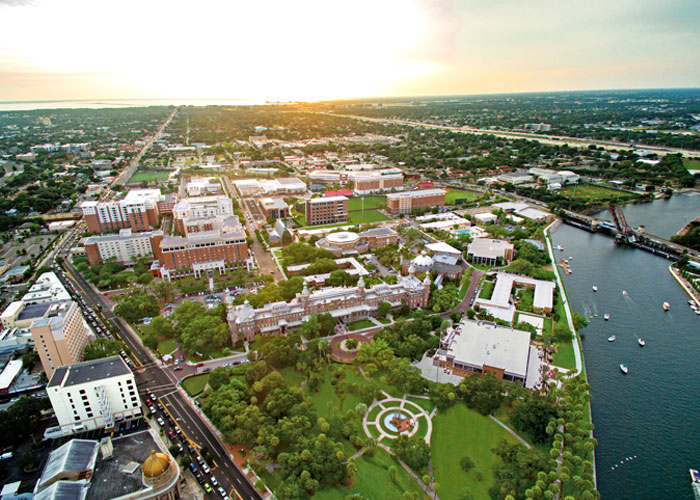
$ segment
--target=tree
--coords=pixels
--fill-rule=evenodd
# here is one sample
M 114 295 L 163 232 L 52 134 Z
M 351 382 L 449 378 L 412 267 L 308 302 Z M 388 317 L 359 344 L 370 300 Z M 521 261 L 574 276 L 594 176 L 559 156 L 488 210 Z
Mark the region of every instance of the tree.
M 113 339 L 103 337 L 99 337 L 92 341 L 85 347 L 82 360 L 87 361 L 118 355 L 123 347 L 120 341 Z
M 554 337 L 561 342 L 571 342 L 572 335 L 570 329 L 565 324 L 561 323 L 557 323 L 554 328 Z
M 358 339 L 354 338 L 351 338 L 346 340 L 346 347 L 351 350 L 355 349 L 358 345 L 359 343 Z
M 115 314 L 122 317 L 130 323 L 135 323 L 146 317 L 155 317 L 159 314 L 160 310 L 155 297 L 141 292 L 137 292 L 121 300 L 114 310 Z
M 578 331 L 586 327 L 589 323 L 587 319 L 580 313 L 577 312 L 573 314 L 572 319 L 574 327 L 575 330 Z
M 410 438 L 402 434 L 394 442 L 393 447 L 394 451 L 398 457 L 415 471 L 420 470 L 427 466 L 430 459 L 430 449 L 423 439 L 416 436 Z
M 380 318 L 385 318 L 391 311 L 391 304 L 385 301 L 383 301 L 378 305 L 377 314 Z
M 263 344 L 259 350 L 265 360 L 271 365 L 277 368 L 283 368 L 287 366 L 291 366 L 296 363 L 299 353 L 297 347 L 299 341 L 298 334 L 288 334 L 286 335 L 278 335 L 271 338 L 264 344 Z
M 398 471 L 396 467 L 397 466 L 391 465 L 388 469 L 389 474 L 393 482 L 396 482 L 397 480 L 397 473 Z
M 147 327 L 143 328 L 159 339 L 170 339 L 174 338 L 176 334 L 175 329 L 172 323 L 169 318 L 165 318 L 159 316 L 155 317 Z
M 513 427 L 519 431 L 528 433 L 532 438 L 535 443 L 545 443 L 549 438 L 547 431 L 547 426 L 553 418 L 557 418 L 559 414 L 556 402 L 551 398 L 528 392 L 525 397 L 516 401 L 514 405 L 511 421 Z
M 475 465 L 473 461 L 469 456 L 466 455 L 461 458 L 460 462 L 460 466 L 464 472 L 469 472 Z
M 466 376 L 460 383 L 458 387 L 463 398 L 468 407 L 475 409 L 484 415 L 492 414 L 502 403 L 505 399 L 506 386 L 502 380 L 495 377 L 491 373 L 487 373 L 480 376 L 476 375 Z

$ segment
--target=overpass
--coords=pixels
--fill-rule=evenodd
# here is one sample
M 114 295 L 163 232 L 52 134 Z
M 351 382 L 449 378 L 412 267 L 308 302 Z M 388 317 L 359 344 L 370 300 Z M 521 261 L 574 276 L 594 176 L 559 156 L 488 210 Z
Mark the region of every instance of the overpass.
M 566 210 L 562 211 L 560 215 L 564 223 L 591 232 L 599 232 L 615 237 L 615 244 L 622 244 L 632 246 L 675 261 L 684 253 L 696 260 L 700 260 L 700 252 L 672 242 L 663 238 L 644 232 L 642 228 L 634 229 L 628 225 L 620 208 L 616 206 L 609 207 L 613 222 Z

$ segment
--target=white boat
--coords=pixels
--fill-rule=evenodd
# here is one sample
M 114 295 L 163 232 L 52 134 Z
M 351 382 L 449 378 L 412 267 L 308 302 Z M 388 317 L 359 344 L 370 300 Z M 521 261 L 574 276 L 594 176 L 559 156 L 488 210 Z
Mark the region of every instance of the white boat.
M 616 336 L 614 335 L 613 335 L 608 338 L 608 342 L 614 342 L 616 340 Z
M 597 292 L 598 291 L 598 287 L 594 285 L 593 287 L 592 285 L 592 288 L 593 292 Z
M 663 310 L 665 311 L 669 311 L 670 309 L 670 304 L 668 302 L 664 302 L 662 306 Z
M 606 320 L 606 321 L 610 319 L 610 314 L 606 313 L 604 316 L 604 320 Z
M 629 293 L 625 290 L 622 291 L 623 296 L 627 296 L 628 294 Z
M 563 251 L 564 249 L 561 245 L 557 245 L 555 248 L 558 250 Z
M 621 371 L 625 374 L 629 373 L 628 372 L 628 369 L 626 365 L 623 363 L 619 365 Z
M 647 344 L 646 343 L 643 339 L 639 338 L 638 340 L 638 344 L 642 347 L 643 347 Z
M 573 258 L 573 256 L 569 256 L 568 260 L 572 260 Z

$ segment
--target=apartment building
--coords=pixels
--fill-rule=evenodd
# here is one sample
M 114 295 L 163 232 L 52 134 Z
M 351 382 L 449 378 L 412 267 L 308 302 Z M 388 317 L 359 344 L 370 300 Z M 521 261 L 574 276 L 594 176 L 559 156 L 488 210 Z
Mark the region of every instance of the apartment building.
M 272 217 L 273 219 L 277 219 L 289 217 L 289 206 L 282 198 L 260 198 L 259 203 L 260 207 L 265 217 Z
M 59 424 L 57 427 L 47 429 L 46 433 L 51 437 L 103 428 L 111 430 L 122 421 L 141 418 L 141 405 L 133 373 L 120 356 L 114 356 L 96 360 L 73 364 L 56 369 L 50 377 L 47 392 Z
M 33 320 L 29 328 L 46 375 L 50 379 L 56 369 L 82 360 L 84 350 L 90 339 L 80 309 L 76 303 L 70 300 L 53 303 L 49 306 L 41 318 Z
M 425 190 L 413 191 L 397 193 L 391 193 L 387 195 L 387 209 L 393 213 L 409 213 L 415 209 L 429 207 L 444 206 L 446 191 L 442 189 L 427 189 Z
M 113 259 L 117 262 L 126 263 L 133 263 L 144 257 L 152 258 L 154 254 L 154 243 L 158 243 L 163 236 L 163 232 L 159 230 L 146 232 L 133 233 L 131 229 L 121 229 L 118 234 L 113 234 L 93 236 L 86 238 L 83 242 L 88 260 L 91 265 L 98 265 L 107 260 Z
M 117 201 L 104 202 L 86 201 L 81 204 L 81 209 L 86 222 L 88 233 L 102 233 L 130 227 L 133 231 L 147 231 L 159 224 L 159 202 L 164 199 L 159 189 L 136 189 L 128 192 L 124 199 Z
M 307 225 L 316 225 L 334 223 L 347 222 L 348 218 L 348 198 L 343 196 L 337 196 L 333 197 L 315 198 L 306 201 L 305 214 Z
M 228 196 L 222 195 L 214 195 L 210 196 L 191 197 L 180 200 L 173 208 L 173 214 L 176 231 L 183 233 L 185 232 L 185 221 L 190 220 L 229 216 L 233 216 L 233 206 L 232 201 Z
M 245 261 L 249 258 L 248 248 L 244 231 L 238 231 L 225 233 L 220 230 L 196 232 L 185 237 L 179 236 L 167 236 L 163 238 L 158 246 L 154 248 L 161 275 L 168 278 L 171 271 L 183 268 L 191 268 L 197 277 L 206 271 L 216 270 L 224 274 L 226 264 Z
M 207 177 L 203 178 L 194 178 L 189 181 L 186 186 L 188 196 L 192 197 L 196 197 L 204 195 L 213 195 L 221 191 L 221 186 L 216 177 Z
M 397 173 L 383 175 L 382 172 L 364 172 L 353 175 L 354 181 L 354 192 L 359 195 L 363 195 L 387 191 L 403 189 L 403 174 Z

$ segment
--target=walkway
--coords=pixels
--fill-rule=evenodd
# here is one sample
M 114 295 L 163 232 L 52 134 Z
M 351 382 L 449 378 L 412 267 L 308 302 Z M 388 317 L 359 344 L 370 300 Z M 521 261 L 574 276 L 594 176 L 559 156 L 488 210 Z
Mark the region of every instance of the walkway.
M 433 428 L 431 418 L 427 411 L 415 403 L 405 398 L 401 399 L 390 396 L 380 401 L 374 401 L 363 417 L 363 429 L 369 438 L 375 437 L 369 430 L 369 426 L 374 426 L 379 433 L 378 442 L 385 438 L 390 439 L 396 439 L 399 434 L 391 434 L 385 430 L 384 419 L 392 412 L 398 409 L 412 421 L 413 425 L 411 429 L 400 433 L 410 437 L 414 436 L 420 429 L 423 424 L 420 419 L 424 419 L 427 426 L 426 434 L 424 440 L 429 446 Z M 379 411 L 375 417 L 370 420 L 369 416 L 375 408 L 379 408 Z
M 490 420 L 491 419 L 503 428 L 508 432 L 527 448 L 530 449 L 531 445 L 525 441 L 525 440 L 509 427 L 493 415 L 489 415 Z

